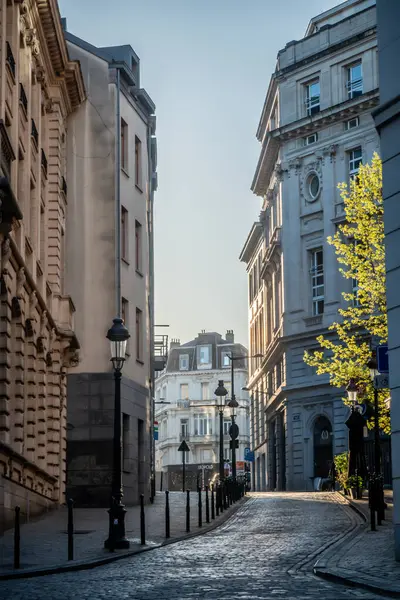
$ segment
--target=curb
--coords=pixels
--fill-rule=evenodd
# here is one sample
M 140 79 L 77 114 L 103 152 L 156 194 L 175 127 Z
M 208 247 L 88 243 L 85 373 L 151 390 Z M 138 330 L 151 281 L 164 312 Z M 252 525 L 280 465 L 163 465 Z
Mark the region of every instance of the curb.
M 17 571 L 11 571 L 1 574 L 0 572 L 0 581 L 29 578 L 75 571 L 87 570 L 108 564 L 118 560 L 132 557 L 139 554 L 157 549 L 211 532 L 226 522 L 231 517 L 250 499 L 249 496 L 245 496 L 229 509 L 225 511 L 223 515 L 219 517 L 218 522 L 210 523 L 198 530 L 175 538 L 169 539 L 157 544 L 140 548 L 120 554 L 115 554 L 98 559 L 78 562 L 70 564 L 40 568 L 29 569 Z
M 359 506 L 354 503 L 353 500 L 350 499 L 341 492 L 339 490 L 337 493 L 347 502 L 348 506 L 354 510 L 363 520 L 366 524 L 368 522 L 368 518 Z
M 365 575 L 361 578 L 357 572 L 350 571 L 348 576 L 343 575 L 342 571 L 332 568 L 331 569 L 314 566 L 313 571 L 315 575 L 321 578 L 343 584 L 353 587 L 362 588 L 380 595 L 383 595 L 395 598 L 400 598 L 400 586 L 390 587 L 381 581 L 377 581 Z

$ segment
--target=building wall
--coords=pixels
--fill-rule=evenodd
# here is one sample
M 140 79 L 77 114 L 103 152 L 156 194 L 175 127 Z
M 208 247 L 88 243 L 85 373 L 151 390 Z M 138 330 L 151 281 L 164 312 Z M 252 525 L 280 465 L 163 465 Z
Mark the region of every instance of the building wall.
M 334 235 L 338 223 L 344 221 L 344 209 L 337 183 L 349 180 L 349 151 L 361 146 L 363 163 L 369 162 L 374 152 L 379 150 L 379 141 L 374 129 L 371 111 L 378 101 L 378 80 L 375 7 L 367 2 L 350 1 L 313 19 L 305 39 L 290 43 L 278 53 L 277 69 L 271 81 L 257 133 L 262 149 L 253 184 L 253 191 L 263 199 L 258 236 L 249 236 L 241 256 L 249 272 L 262 244 L 261 275 L 263 282 L 265 358 L 251 370 L 249 386 L 253 394 L 254 437 L 252 445 L 256 455 L 255 475 L 257 489 L 261 489 L 263 480 L 262 465 L 266 455 L 268 489 L 312 489 L 314 476 L 318 470 L 316 456 L 319 451 L 314 442 L 314 434 L 322 416 L 329 420 L 332 456 L 347 448 L 347 429 L 345 425 L 348 410 L 341 401 L 341 392 L 329 386 L 328 378 L 318 375 L 303 362 L 304 351 L 319 348 L 316 338 L 338 319 L 338 309 L 345 306 L 342 291 L 351 292 L 351 283 L 339 274 L 334 248 L 327 243 L 327 236 Z M 313 250 L 323 249 L 324 307 L 320 315 L 313 310 L 311 257 Z M 362 60 L 362 95 L 349 99 L 346 85 L 347 67 Z M 305 86 L 317 78 L 320 84 L 320 111 L 310 116 L 306 115 Z M 319 190 L 314 199 L 310 194 L 309 182 L 312 175 L 318 176 Z M 358 125 L 350 130 L 344 124 L 353 117 L 358 117 Z M 252 320 L 257 299 L 248 307 Z M 307 145 L 304 140 L 313 133 L 317 137 Z M 329 26 L 321 31 L 322 24 Z
M 397 68 L 397 62 L 400 49 L 400 40 L 398 26 L 400 15 L 400 5 L 394 0 L 386 2 L 378 0 L 377 4 L 380 83 L 380 106 L 375 113 L 375 122 L 380 135 L 383 165 L 383 183 L 386 259 L 386 273 L 390 368 L 392 448 L 395 546 L 395 558 L 400 561 L 400 395 L 399 378 L 397 366 L 400 354 L 399 327 L 400 319 L 399 286 L 400 252 L 399 248 L 400 214 L 398 204 L 400 196 L 398 173 L 400 166 L 399 150 L 400 120 L 400 86 L 399 79 L 393 76 Z
M 0 528 L 6 527 L 13 508 L 24 497 L 23 508 L 30 500 L 33 513 L 64 500 L 66 448 L 65 438 L 66 416 L 66 374 L 79 343 L 75 336 L 73 319 L 74 305 L 64 288 L 64 241 L 66 237 L 67 191 L 65 149 L 66 119 L 83 101 L 85 93 L 78 64 L 69 60 L 63 36 L 56 3 L 52 1 L 38 7 L 36 2 L 12 3 L 0 0 L 0 37 L 3 49 L 0 67 L 1 170 L 3 190 L 2 195 L 0 236 L 1 252 L 1 292 L 0 455 L 1 471 Z
M 97 48 L 66 32 L 70 55 L 80 61 L 88 92 L 88 99 L 75 116 L 69 130 L 68 150 L 70 175 L 75 184 L 71 194 L 71 223 L 77 223 L 74 237 L 67 248 L 68 260 L 67 282 L 77 297 L 77 327 L 81 333 L 81 349 L 78 362 L 68 378 L 68 493 L 80 506 L 109 505 L 112 476 L 112 446 L 114 415 L 114 386 L 107 331 L 119 310 L 131 335 L 127 348 L 127 356 L 123 371 L 122 404 L 124 440 L 124 501 L 129 504 L 138 504 L 141 492 L 148 496 L 150 471 L 150 393 L 151 365 L 150 308 L 151 300 L 150 280 L 152 266 L 149 259 L 150 162 L 148 145 L 149 128 L 155 106 L 145 94 L 146 108 L 133 93 L 131 84 L 139 79 L 139 60 L 129 45 L 112 48 Z M 121 220 L 121 308 L 117 307 L 116 271 L 117 249 L 116 218 Z M 117 173 L 117 67 L 120 73 L 120 116 L 121 120 L 120 169 Z M 121 215 L 116 217 L 116 198 L 118 177 L 120 186 Z M 135 139 L 140 140 L 140 147 L 135 152 Z M 140 224 L 140 234 L 136 244 L 136 232 Z M 137 308 L 141 316 L 137 320 Z

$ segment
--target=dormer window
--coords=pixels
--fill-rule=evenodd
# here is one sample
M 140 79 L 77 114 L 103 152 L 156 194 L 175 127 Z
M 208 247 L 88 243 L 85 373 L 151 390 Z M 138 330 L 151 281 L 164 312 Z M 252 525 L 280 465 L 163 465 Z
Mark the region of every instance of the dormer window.
M 320 112 L 320 84 L 319 79 L 315 79 L 305 85 L 305 96 L 306 112 L 308 116 L 316 114 Z
M 179 357 L 179 369 L 180 371 L 184 371 L 188 370 L 189 366 L 189 355 L 187 354 L 181 354 Z

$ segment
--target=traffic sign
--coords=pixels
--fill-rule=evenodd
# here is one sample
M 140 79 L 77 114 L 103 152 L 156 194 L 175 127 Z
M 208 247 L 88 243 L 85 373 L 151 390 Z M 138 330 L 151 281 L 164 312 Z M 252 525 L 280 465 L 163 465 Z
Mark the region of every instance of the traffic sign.
M 244 450 L 244 459 L 247 460 L 247 456 L 250 452 L 250 448 L 248 447 L 247 446 Z
M 189 452 L 190 450 L 190 449 L 185 440 L 183 440 L 180 445 L 178 449 L 179 452 Z
M 231 425 L 229 429 L 229 434 L 232 440 L 233 439 L 237 439 L 237 438 L 239 434 L 239 428 L 237 424 L 235 423 Z
M 385 374 L 379 374 L 381 375 L 376 375 L 374 378 L 374 387 L 379 390 L 380 389 L 385 389 L 389 388 L 389 375 Z
M 362 403 L 364 404 L 356 404 L 355 406 L 355 410 L 361 414 L 363 416 L 365 415 L 367 408 L 366 404 Z
M 254 462 L 255 456 L 253 451 L 249 451 L 246 455 L 245 453 L 245 460 L 249 462 Z
M 153 434 L 155 442 L 156 440 L 157 442 L 159 438 L 159 434 L 158 421 L 154 421 L 153 430 Z
M 237 440 L 231 440 L 230 443 L 230 449 L 232 449 L 233 445 L 234 444 L 235 444 L 235 448 L 238 449 L 239 447 L 239 440 L 235 439 Z
M 388 373 L 389 371 L 389 365 L 388 346 L 386 345 L 380 345 L 377 349 L 377 357 L 378 371 L 381 373 Z

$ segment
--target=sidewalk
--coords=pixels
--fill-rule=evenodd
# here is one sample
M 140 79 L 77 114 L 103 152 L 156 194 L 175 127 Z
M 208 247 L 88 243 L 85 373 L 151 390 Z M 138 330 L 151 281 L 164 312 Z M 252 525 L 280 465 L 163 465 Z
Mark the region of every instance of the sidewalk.
M 355 537 L 345 540 L 342 544 L 336 545 L 317 562 L 314 567 L 314 574 L 329 579 L 368 589 L 375 592 L 380 591 L 395 597 L 400 597 L 400 562 L 396 562 L 394 558 L 394 540 L 392 519 L 393 513 L 392 492 L 385 492 L 385 497 L 388 507 L 385 513 L 385 520 L 381 526 L 377 526 L 377 532 L 370 531 L 368 501 L 366 497 L 361 500 L 349 501 L 352 506 L 366 518 L 366 524 Z
M 198 493 L 190 492 L 190 533 L 186 534 L 186 494 L 179 492 L 169 492 L 170 518 L 170 540 L 165 539 L 165 493 L 157 492 L 153 505 L 149 504 L 145 506 L 146 546 L 140 546 L 140 506 L 127 507 L 126 520 L 126 536 L 131 543 L 129 550 L 117 550 L 112 553 L 104 549 L 104 542 L 108 535 L 108 516 L 107 509 L 74 509 L 74 561 L 67 561 L 67 506 L 62 506 L 57 510 L 41 518 L 21 526 L 21 568 L 16 571 L 13 567 L 14 530 L 8 530 L 0 540 L 0 580 L 12 577 L 25 577 L 67 570 L 76 570 L 107 563 L 124 556 L 129 556 L 189 536 L 205 532 L 224 522 L 243 503 L 244 499 L 236 503 L 213 521 L 211 517 L 211 493 L 210 497 L 210 524 L 206 524 L 205 492 L 202 493 L 202 527 L 198 528 Z

